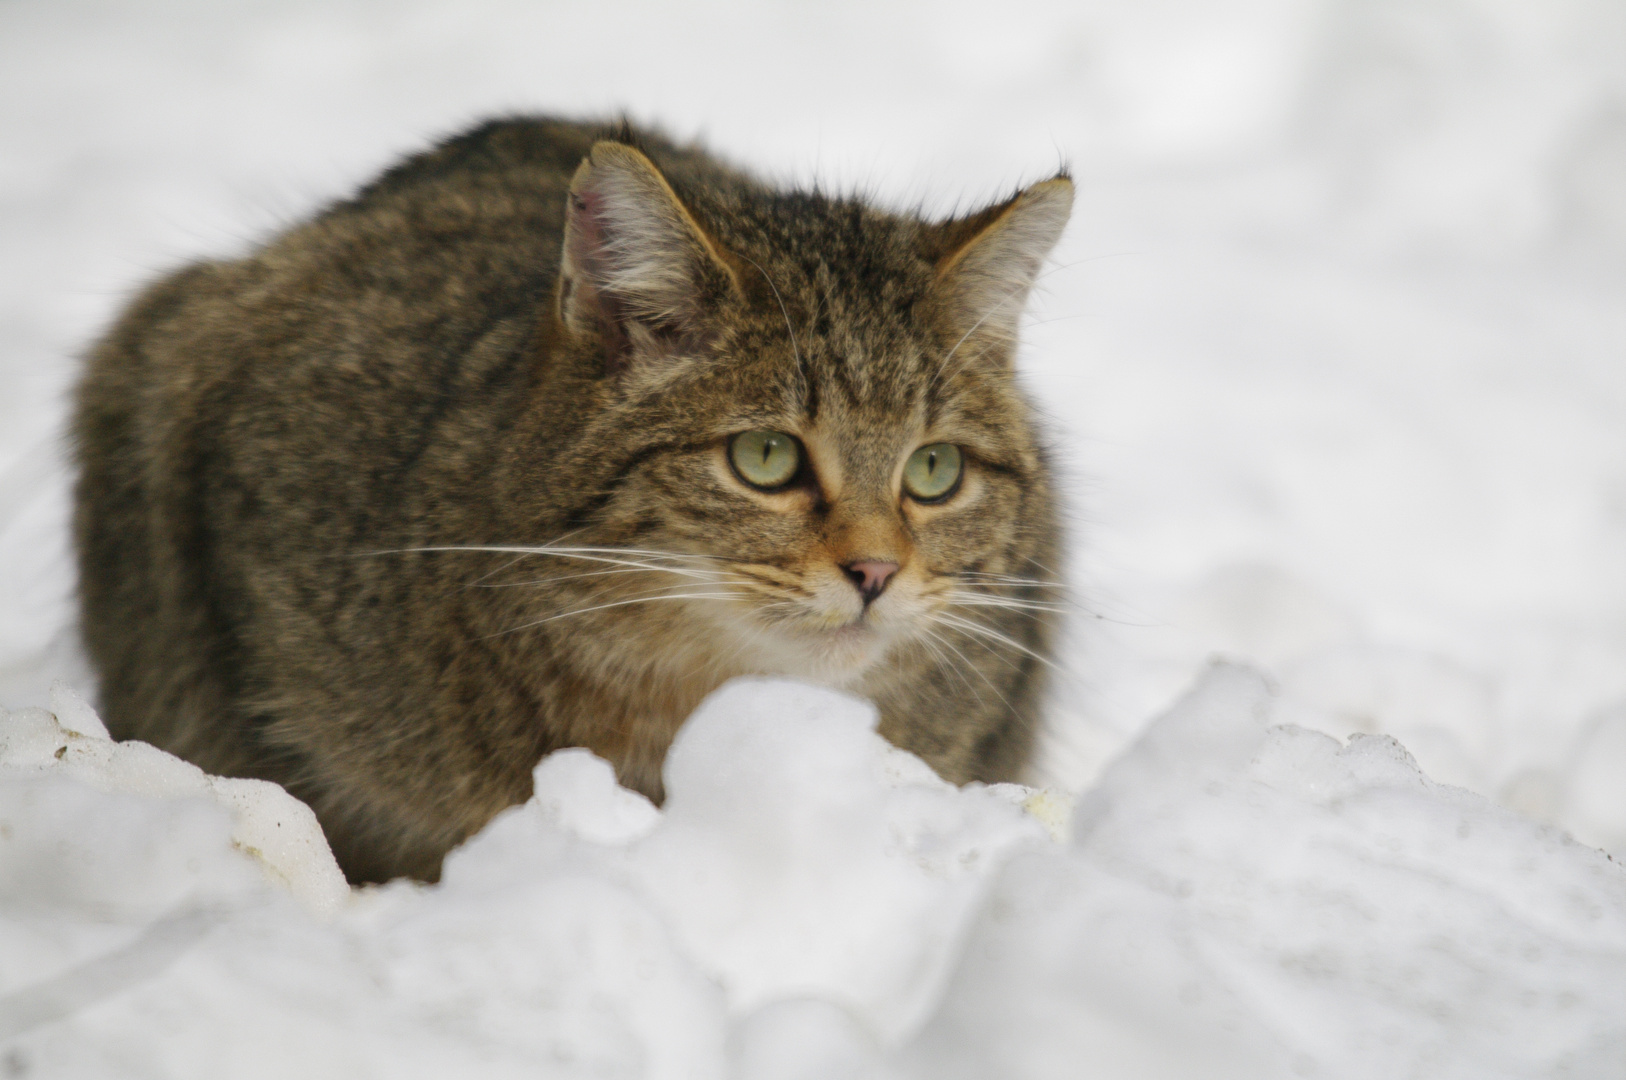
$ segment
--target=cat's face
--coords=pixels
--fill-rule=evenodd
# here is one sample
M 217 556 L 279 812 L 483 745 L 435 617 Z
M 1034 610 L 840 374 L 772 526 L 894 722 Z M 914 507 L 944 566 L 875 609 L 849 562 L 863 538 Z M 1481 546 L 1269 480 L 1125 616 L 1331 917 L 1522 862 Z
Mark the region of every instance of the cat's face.
M 626 479 L 607 513 L 614 521 L 637 522 L 638 546 L 701 557 L 688 565 L 692 610 L 753 657 L 752 669 L 843 683 L 857 677 L 905 639 L 932 639 L 952 600 L 998 575 L 1023 575 L 1024 526 L 1047 493 L 1026 410 L 1005 372 L 965 368 L 941 383 L 933 376 L 945 370 L 942 348 L 931 341 L 864 341 L 858 333 L 800 341 L 801 363 L 782 346 L 755 349 L 698 366 L 654 395 L 643 425 L 662 432 L 665 448 Z
M 585 430 L 584 451 L 616 463 L 591 538 L 647 561 L 646 573 L 583 586 L 624 606 L 663 609 L 640 618 L 652 632 L 696 635 L 749 670 L 848 685 L 879 666 L 902 644 L 953 649 L 951 629 L 1000 581 L 1030 577 L 1033 537 L 1048 528 L 1049 487 L 1028 412 L 1010 372 L 1015 311 L 1066 210 L 1048 206 L 1039 239 L 1020 234 L 1022 195 L 960 242 L 881 215 L 822 235 L 807 212 L 796 235 L 775 235 L 772 222 L 729 219 L 713 208 L 705 233 L 683 211 L 662 220 L 661 189 L 634 191 L 633 226 L 615 220 L 611 192 L 578 202 L 561 290 L 566 321 L 601 337 L 616 382 L 603 411 Z M 674 232 L 644 266 L 615 266 L 617 228 L 659 238 L 664 226 Z M 639 276 L 656 295 L 630 295 Z

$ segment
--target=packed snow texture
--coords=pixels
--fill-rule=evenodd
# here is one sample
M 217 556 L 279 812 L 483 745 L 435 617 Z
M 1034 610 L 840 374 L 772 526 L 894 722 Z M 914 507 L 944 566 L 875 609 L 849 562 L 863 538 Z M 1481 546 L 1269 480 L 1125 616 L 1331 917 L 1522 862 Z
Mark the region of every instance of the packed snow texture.
M 873 707 L 832 691 L 772 681 L 736 681 L 709 698 L 683 728 L 667 762 L 664 808 L 616 786 L 610 766 L 583 750 L 560 751 L 537 766 L 535 794 L 453 854 L 437 887 L 399 883 L 349 898 L 324 845 L 309 843 L 310 814 L 272 785 L 235 790 L 154 749 L 68 729 L 41 709 L 0 718 L 0 1039 L 42 1076 L 445 1076 L 478 1065 L 482 1076 L 812 1077 L 1492 1077 L 1615 1076 L 1626 1052 L 1626 873 L 1607 856 L 1472 793 L 1432 783 L 1387 735 L 1338 740 L 1294 726 L 1270 726 L 1272 694 L 1257 672 L 1223 664 L 1137 739 L 1079 802 L 1065 844 L 1022 808 L 1034 795 L 1011 785 L 956 789 L 876 735 Z M 272 856 L 248 841 L 283 823 L 297 835 Z
M 1596 848 L 1626 854 L 1626 9 L 1613 0 L 1190 0 L 794 5 L 467 2 L 207 4 L 12 0 L 0 8 L 0 708 L 0 1076 L 416 1075 L 709 1076 L 1626 1076 L 1622 869 Z M 308 810 L 271 785 L 210 777 L 151 748 L 104 739 L 74 623 L 61 426 L 79 355 L 134 288 L 184 260 L 236 253 L 442 133 L 514 108 L 600 115 L 622 107 L 765 173 L 946 213 L 1072 164 L 1078 208 L 1027 325 L 1021 373 L 1047 417 L 1069 501 L 1074 608 L 1032 788 L 950 790 L 872 736 L 866 707 L 823 691 L 763 683 L 729 687 L 683 730 L 662 811 L 615 787 L 602 763 L 569 751 L 539 765 L 537 795 L 453 855 L 440 886 L 346 890 Z

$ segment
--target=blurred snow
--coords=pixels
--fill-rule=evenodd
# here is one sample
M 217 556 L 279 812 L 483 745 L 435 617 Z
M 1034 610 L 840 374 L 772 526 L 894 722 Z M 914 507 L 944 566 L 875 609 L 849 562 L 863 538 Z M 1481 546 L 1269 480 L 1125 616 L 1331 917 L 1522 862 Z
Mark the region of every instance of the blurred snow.
M 1626 852 L 1626 7 L 1610 0 L 1252 0 L 971 4 L 534 4 L 511 0 L 218 4 L 11 0 L 0 9 L 0 707 L 48 743 L 47 704 L 70 735 L 64 757 L 6 771 L 5 802 L 99 870 L 62 870 L 61 896 L 0 885 L 0 1024 L 39 1024 L 0 1063 L 26 1076 L 47 1045 L 82 1075 L 202 1075 L 261 1059 L 268 1074 L 307 1073 L 532 1068 L 539 1053 L 563 1075 L 684 1075 L 909 1075 L 971 1040 L 994 1073 L 1044 1075 L 1045 1061 L 1117 1060 L 1120 1075 L 1168 1075 L 1188 1053 L 1256 1075 L 1367 1064 L 1366 1074 L 1608 1075 L 1621 1038 L 1584 1020 L 1619 1007 L 1618 897 L 1557 834 L 1375 762 L 1397 737 L 1425 772 L 1618 853 Z M 1080 185 L 1075 218 L 1028 326 L 1024 374 L 1049 417 L 1070 493 L 1076 611 L 1035 781 L 1112 808 L 1070 850 L 1017 857 L 984 902 L 989 866 L 957 880 L 912 879 L 872 848 L 880 820 L 946 852 L 1008 850 L 1012 791 L 955 795 L 904 774 L 856 799 L 847 825 L 820 832 L 828 791 L 742 832 L 732 817 L 772 794 L 753 776 L 664 816 L 610 786 L 584 757 L 546 763 L 538 800 L 469 845 L 436 891 L 396 887 L 361 897 L 332 923 L 311 921 L 328 887 L 310 846 L 278 850 L 246 823 L 294 820 L 277 798 L 99 741 L 59 681 L 94 697 L 75 636 L 60 428 L 79 353 L 138 285 L 185 259 L 236 252 L 436 136 L 505 109 L 601 114 L 622 107 L 775 177 L 861 187 L 890 205 L 967 206 L 1069 162 Z M 1147 752 L 1148 728 L 1218 654 L 1250 662 L 1274 680 L 1273 720 L 1354 740 L 1344 750 L 1306 733 L 1251 736 L 1264 764 Z M 556 874 L 483 881 L 477 850 L 525 828 L 574 853 Z M 721 893 L 686 879 L 659 903 L 645 897 L 655 855 L 608 868 L 607 853 L 644 845 L 704 868 Z M 844 790 L 864 767 L 857 715 L 829 705 L 846 747 L 821 760 Z M 1523 887 L 1597 899 L 1595 925 L 1513 903 Z M 1031 1058 L 980 1036 L 996 1016 L 1035 1034 Z M 117 757 L 156 777 L 146 789 L 95 780 Z M 308 873 L 302 906 L 252 870 Z M 1221 785 L 1211 831 L 1185 783 Z M 949 997 L 912 1044 L 895 1041 L 929 1012 L 942 979 Z M 1337 811 L 1302 785 L 1356 785 Z M 1281 862 L 1227 834 L 1275 837 Z M 533 906 L 556 920 L 504 939 Z M 1149 901 L 1161 882 L 1191 881 L 1192 894 Z M 876 876 L 890 901 L 863 902 L 862 875 Z M 1414 969 L 1417 995 L 1378 1000 Z M 1210 711 L 1248 712 L 1241 689 Z M 1340 895 L 1377 921 L 1347 922 Z

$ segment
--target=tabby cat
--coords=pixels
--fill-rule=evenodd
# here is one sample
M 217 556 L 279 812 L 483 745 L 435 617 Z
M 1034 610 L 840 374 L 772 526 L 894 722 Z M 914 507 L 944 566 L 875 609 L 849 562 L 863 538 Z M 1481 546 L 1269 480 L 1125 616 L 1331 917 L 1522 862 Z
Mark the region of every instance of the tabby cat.
M 1045 455 L 1012 372 L 1019 313 L 1071 210 L 1072 183 L 1062 174 L 981 211 L 938 223 L 813 191 L 774 189 L 701 151 L 631 127 L 520 117 L 491 122 L 395 166 L 362 190 L 238 260 L 194 264 L 146 290 L 95 348 L 76 400 L 76 533 L 85 642 L 101 677 L 101 708 L 114 735 L 156 743 L 214 773 L 271 779 L 312 805 L 352 881 L 437 877 L 443 855 L 503 808 L 529 797 L 534 763 L 556 747 L 584 746 L 612 762 L 622 783 L 660 800 L 662 759 L 680 723 L 706 694 L 734 675 L 783 675 L 844 688 L 879 704 L 882 734 L 955 782 L 1015 778 L 1029 756 L 1056 604 L 1057 518 Z

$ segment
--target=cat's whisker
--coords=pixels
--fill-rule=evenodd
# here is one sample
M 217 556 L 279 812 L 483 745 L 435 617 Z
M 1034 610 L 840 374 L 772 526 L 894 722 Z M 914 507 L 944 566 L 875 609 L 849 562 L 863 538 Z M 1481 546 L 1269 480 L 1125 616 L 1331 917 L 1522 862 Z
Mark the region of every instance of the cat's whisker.
M 579 558 L 588 561 L 597 561 L 619 558 L 623 559 L 660 561 L 680 564 L 714 564 L 722 560 L 717 556 L 650 549 L 611 547 L 582 547 L 564 548 L 546 546 L 529 550 L 528 555 L 554 555 L 558 557 Z
M 1067 606 L 1059 603 L 1042 601 L 1030 601 L 988 594 L 970 594 L 957 591 L 947 594 L 947 601 L 950 606 L 971 607 L 988 607 L 1024 611 L 1063 613 L 1069 610 Z
M 1028 556 L 1024 561 L 1036 567 L 1041 571 L 1049 575 L 1053 578 L 1059 578 L 1060 576 L 1054 569 L 1042 563 L 1036 557 Z
M 637 555 L 651 557 L 659 557 L 711 562 L 720 560 L 721 556 L 699 553 L 614 546 L 589 546 L 565 547 L 549 544 L 527 549 L 533 553 L 573 552 Z
M 1013 671 L 1020 671 L 1020 667 L 1009 658 L 993 648 L 985 641 L 978 637 L 973 636 L 965 640 L 967 644 L 974 644 L 988 652 L 994 659 Z M 949 625 L 942 623 L 943 627 Z
M 960 667 L 951 663 L 949 659 L 938 646 L 946 644 L 940 636 L 927 627 L 920 627 L 922 636 L 918 639 L 920 644 L 929 651 L 940 667 L 956 676 L 965 685 L 970 689 L 971 685 Z
M 705 581 L 716 580 L 721 572 L 702 570 L 691 567 L 667 566 L 636 560 L 620 560 L 603 557 L 585 556 L 574 556 L 585 561 L 602 563 L 622 568 L 628 573 L 646 573 L 651 572 L 671 574 L 677 576 Z
M 939 611 L 932 616 L 933 620 L 943 625 L 952 627 L 981 638 L 996 642 L 1031 658 L 1057 671 L 1063 670 L 1047 657 L 1027 646 L 994 629 L 976 621 L 944 613 Z
M 1001 581 L 960 581 L 957 588 L 950 586 L 948 592 L 957 595 L 999 597 L 1017 599 L 1042 594 L 1058 595 L 1061 591 L 1054 583 L 1019 584 Z M 1033 602 L 1059 603 L 1059 600 L 1036 600 Z
M 938 641 L 953 652 L 961 661 L 982 679 L 1008 709 L 1014 709 L 1010 702 L 981 669 L 974 664 L 947 638 L 932 634 Z M 980 690 L 976 695 L 981 698 Z M 968 689 L 971 686 L 967 680 Z
M 663 600 L 730 600 L 738 598 L 728 593 L 683 593 L 675 594 L 667 593 L 658 595 L 638 597 L 584 607 L 538 619 L 486 636 L 488 638 L 503 636 L 573 616 L 620 607 Z
M 1000 584 L 1014 586 L 1057 588 L 1057 581 L 988 572 L 963 570 L 958 572 L 952 576 L 966 580 L 966 584 Z
M 588 571 L 515 581 L 490 583 L 484 583 L 492 575 L 488 574 L 477 580 L 469 583 L 469 587 L 490 588 L 502 588 L 538 586 L 561 582 L 611 576 L 659 572 L 679 574 L 677 570 L 664 567 L 644 567 L 640 566 Z M 725 571 L 692 571 L 680 575 L 706 577 L 719 584 L 746 584 L 746 579 L 729 576 Z
M 470 586 L 478 586 L 483 582 L 496 575 L 503 572 L 516 565 L 525 557 L 523 556 L 515 556 L 514 558 L 507 561 L 503 565 L 492 570 L 478 578 L 473 582 L 469 582 Z
M 444 545 L 356 553 L 362 555 L 456 552 L 510 553 L 520 555 L 546 555 L 701 578 L 716 572 L 700 570 L 692 566 L 664 566 L 647 561 L 651 559 L 687 559 L 706 562 L 716 562 L 718 557 L 693 555 L 685 553 L 652 551 L 641 549 L 601 548 L 564 548 L 497 545 Z M 613 556 L 632 553 L 636 558 L 617 558 Z
M 549 544 L 537 545 L 437 545 L 375 550 L 353 553 L 358 556 L 443 552 L 498 553 L 511 553 L 521 555 L 585 556 L 590 555 L 623 555 L 711 562 L 718 561 L 722 556 L 662 550 L 608 546 L 578 546 L 566 547 Z
M 921 627 L 922 636 L 916 640 L 929 653 L 939 669 L 953 674 L 981 704 L 981 693 L 970 682 L 958 665 L 952 663 L 948 657 L 938 646 L 940 639 L 930 629 Z M 896 659 L 901 670 L 902 664 L 901 654 Z

